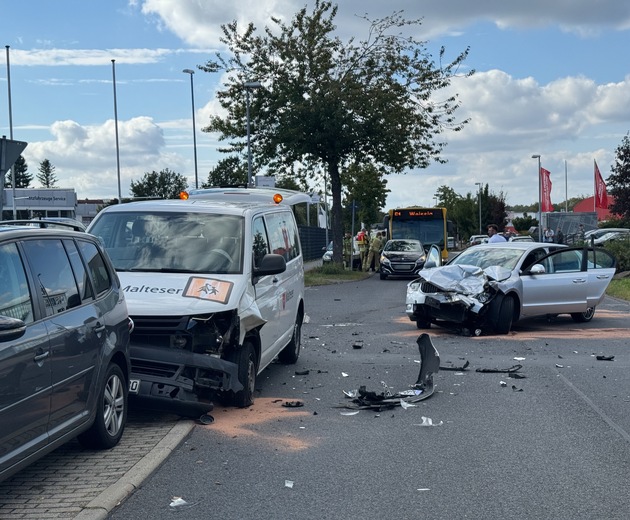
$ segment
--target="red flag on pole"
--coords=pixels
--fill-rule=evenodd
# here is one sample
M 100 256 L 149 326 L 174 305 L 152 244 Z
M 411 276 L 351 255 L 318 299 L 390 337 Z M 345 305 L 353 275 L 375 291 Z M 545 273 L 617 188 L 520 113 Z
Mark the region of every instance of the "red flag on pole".
M 601 175 L 598 167 L 595 161 L 594 162 L 595 188 L 595 208 L 608 209 L 608 201 L 606 185 Z
M 541 212 L 553 212 L 553 207 L 551 201 L 551 194 L 552 184 L 549 171 L 541 167 L 540 172 L 541 191 L 542 195 L 541 206 Z

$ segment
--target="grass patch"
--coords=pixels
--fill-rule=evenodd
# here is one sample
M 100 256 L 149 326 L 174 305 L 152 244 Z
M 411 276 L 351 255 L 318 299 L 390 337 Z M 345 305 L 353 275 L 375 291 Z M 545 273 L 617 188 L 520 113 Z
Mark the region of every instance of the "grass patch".
M 370 273 L 343 269 L 339 264 L 326 264 L 314 269 L 309 270 L 305 272 L 305 286 L 311 286 L 326 285 L 351 281 L 362 280 L 370 276 Z
M 613 279 L 607 288 L 606 293 L 607 295 L 621 299 L 630 301 L 630 278 Z

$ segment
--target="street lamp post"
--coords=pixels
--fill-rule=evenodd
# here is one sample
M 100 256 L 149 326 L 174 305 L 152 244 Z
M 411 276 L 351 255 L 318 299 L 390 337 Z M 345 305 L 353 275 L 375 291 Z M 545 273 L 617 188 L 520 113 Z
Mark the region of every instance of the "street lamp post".
M 248 187 L 253 187 L 252 166 L 251 148 L 250 135 L 250 90 L 262 87 L 262 84 L 258 81 L 251 81 L 244 83 L 244 85 L 246 92 L 246 119 L 247 141 L 248 170 Z
M 482 183 L 480 182 L 476 182 L 475 185 L 478 186 L 478 200 L 479 220 L 479 234 L 483 233 L 482 232 L 481 211 L 481 189 Z
M 531 158 L 537 159 L 538 165 L 538 187 L 539 195 L 538 200 L 539 204 L 538 219 L 538 234 L 539 242 L 542 242 L 542 217 L 541 184 L 541 155 L 537 154 L 533 154 Z
M 194 160 L 195 184 L 195 188 L 198 189 L 198 177 L 197 154 L 196 136 L 195 115 L 194 93 L 193 82 L 193 78 L 194 70 L 190 69 L 184 69 L 182 72 L 190 75 L 191 98 L 192 104 L 192 122 L 193 138 Z

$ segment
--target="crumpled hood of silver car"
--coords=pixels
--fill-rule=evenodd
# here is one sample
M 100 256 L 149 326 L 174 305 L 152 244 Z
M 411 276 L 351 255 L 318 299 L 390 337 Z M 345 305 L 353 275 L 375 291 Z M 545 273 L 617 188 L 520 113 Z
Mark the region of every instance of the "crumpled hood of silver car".
M 421 278 L 444 291 L 453 292 L 466 295 L 476 295 L 482 292 L 488 282 L 500 282 L 507 279 L 511 276 L 511 271 L 502 267 L 496 266 L 492 266 L 485 269 L 469 265 L 448 265 L 444 266 L 422 270 L 419 274 Z

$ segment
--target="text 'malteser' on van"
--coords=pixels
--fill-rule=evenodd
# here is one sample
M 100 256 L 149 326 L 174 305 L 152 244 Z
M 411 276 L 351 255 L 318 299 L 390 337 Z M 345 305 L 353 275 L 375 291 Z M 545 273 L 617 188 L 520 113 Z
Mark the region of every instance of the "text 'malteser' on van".
M 304 315 L 304 276 L 302 252 L 296 223 L 291 207 L 272 201 L 271 190 L 258 190 L 256 197 L 247 196 L 248 190 L 236 191 L 233 196 L 217 199 L 211 194 L 188 199 L 135 202 L 108 207 L 99 213 L 89 228 L 89 232 L 101 237 L 120 278 L 130 314 L 135 324 L 131 339 L 132 369 L 130 395 L 152 406 L 186 415 L 201 414 L 211 410 L 214 397 L 243 408 L 253 403 L 256 376 L 277 357 L 281 362 L 296 363 L 300 352 L 302 323 Z

